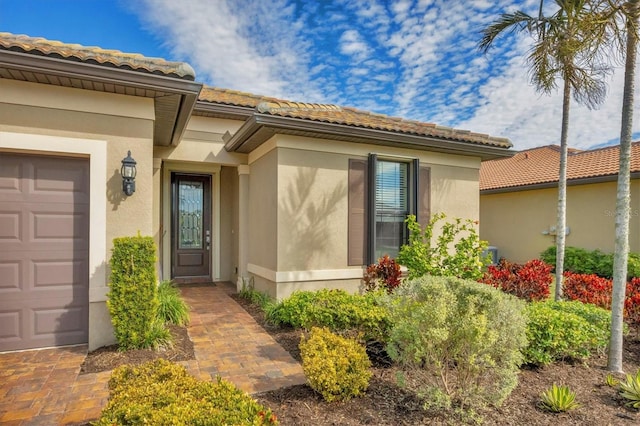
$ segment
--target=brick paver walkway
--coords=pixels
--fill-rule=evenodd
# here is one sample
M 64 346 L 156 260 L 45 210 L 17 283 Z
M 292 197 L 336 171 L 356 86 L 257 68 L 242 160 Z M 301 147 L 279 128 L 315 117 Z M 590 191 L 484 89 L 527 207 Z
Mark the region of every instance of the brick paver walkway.
M 305 382 L 301 366 L 257 324 L 249 314 L 228 295 L 236 290 L 231 284 L 219 283 L 215 286 L 209 285 L 182 287 L 183 296 L 191 308 L 191 323 L 188 330 L 194 345 L 196 359 L 183 363 L 194 376 L 207 380 L 220 376 L 232 382 L 241 389 L 251 393 L 266 391 Z M 14 425 L 40 425 L 83 424 L 98 417 L 108 398 L 107 382 L 111 372 L 79 375 L 80 367 L 86 354 L 86 346 L 6 353 L 0 353 L 0 423 Z

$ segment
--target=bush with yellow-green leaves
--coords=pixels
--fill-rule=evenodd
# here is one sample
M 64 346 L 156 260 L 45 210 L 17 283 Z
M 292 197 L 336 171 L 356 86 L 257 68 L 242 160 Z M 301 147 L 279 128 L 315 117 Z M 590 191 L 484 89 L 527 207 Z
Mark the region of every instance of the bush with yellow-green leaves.
M 278 424 L 276 416 L 270 410 L 259 404 L 247 394 L 225 380 L 218 378 L 217 382 L 207 382 L 198 380 L 189 374 L 184 367 L 161 359 L 138 366 L 123 366 L 114 370 L 109 381 L 110 398 L 107 407 L 103 410 L 100 419 L 93 424 L 98 426 L 143 424 L 164 425 L 274 425 Z
M 303 370 L 312 389 L 321 394 L 327 402 L 347 400 L 361 395 L 368 387 L 371 376 L 370 368 L 371 364 L 364 347 L 354 340 L 337 335 L 325 328 L 313 327 L 308 339 L 303 338 L 300 344 Z

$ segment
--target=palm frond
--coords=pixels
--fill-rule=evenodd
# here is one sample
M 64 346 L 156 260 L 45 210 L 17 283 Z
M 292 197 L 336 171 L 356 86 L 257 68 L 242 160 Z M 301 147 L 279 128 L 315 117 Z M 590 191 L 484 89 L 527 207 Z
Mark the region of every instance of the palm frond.
M 497 38 L 504 33 L 518 33 L 524 31 L 531 32 L 537 28 L 539 23 L 538 19 L 531 16 L 521 11 L 515 11 L 517 12 L 503 14 L 495 21 L 481 31 L 482 37 L 478 47 L 485 54 Z

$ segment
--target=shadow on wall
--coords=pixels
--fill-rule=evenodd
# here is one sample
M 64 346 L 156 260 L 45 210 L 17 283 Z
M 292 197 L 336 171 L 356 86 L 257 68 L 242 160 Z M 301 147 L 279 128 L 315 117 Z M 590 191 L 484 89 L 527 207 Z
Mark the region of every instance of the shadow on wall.
M 300 270 L 308 269 L 314 256 L 325 253 L 331 236 L 331 226 L 332 214 L 337 210 L 337 204 L 345 199 L 347 192 L 346 184 L 343 180 L 331 190 L 327 189 L 322 197 L 317 196 L 317 191 L 311 191 L 317 182 L 318 169 L 304 168 L 299 168 L 293 181 L 289 186 L 286 192 L 288 196 L 284 201 L 284 207 L 283 211 L 284 221 L 289 228 L 286 250 L 287 260 L 295 259 L 295 269 Z M 303 259 L 301 253 L 305 256 Z
M 108 201 L 112 206 L 112 210 L 116 211 L 121 203 L 126 197 L 122 190 L 122 177 L 119 169 L 116 169 L 111 177 L 108 179 L 106 189 L 106 196 Z

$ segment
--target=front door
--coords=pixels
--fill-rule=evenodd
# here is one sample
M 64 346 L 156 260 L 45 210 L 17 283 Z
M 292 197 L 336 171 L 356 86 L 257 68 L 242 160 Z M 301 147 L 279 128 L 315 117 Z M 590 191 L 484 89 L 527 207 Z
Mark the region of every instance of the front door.
M 197 278 L 210 279 L 211 275 L 210 267 L 211 259 L 210 249 L 211 245 L 211 176 L 207 175 L 172 173 L 172 278 Z

